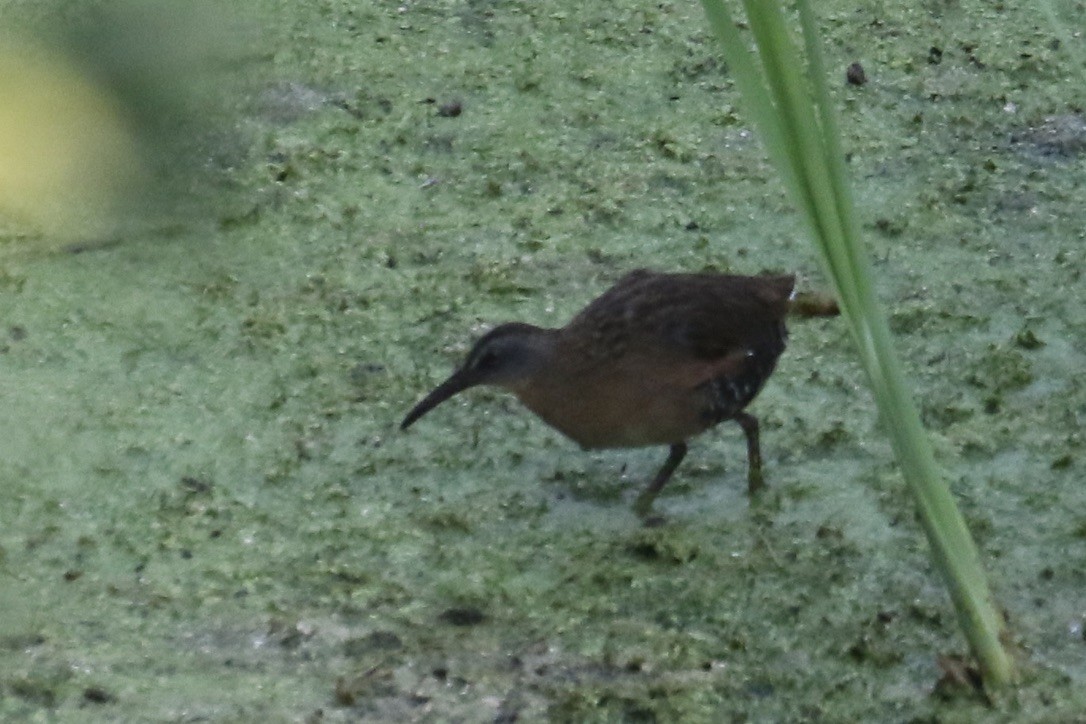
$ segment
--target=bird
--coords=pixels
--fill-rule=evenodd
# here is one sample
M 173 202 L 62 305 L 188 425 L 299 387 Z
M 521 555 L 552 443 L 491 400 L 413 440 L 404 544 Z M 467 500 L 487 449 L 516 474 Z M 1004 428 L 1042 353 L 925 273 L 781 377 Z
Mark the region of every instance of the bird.
M 774 370 L 787 342 L 786 315 L 829 316 L 839 313 L 834 299 L 814 293 L 796 294 L 794 275 L 744 275 L 713 273 L 664 273 L 640 269 L 629 272 L 572 318 L 563 328 L 545 328 L 521 322 L 502 323 L 476 341 L 461 365 L 408 412 L 400 426 L 403 431 L 446 400 L 475 386 L 488 385 L 511 392 L 534 414 L 585 449 L 669 446 L 667 459 L 633 505 L 643 518 L 688 452 L 688 440 L 727 420 L 736 421 L 746 437 L 748 493 L 753 496 L 764 487 L 758 418 L 746 411 Z

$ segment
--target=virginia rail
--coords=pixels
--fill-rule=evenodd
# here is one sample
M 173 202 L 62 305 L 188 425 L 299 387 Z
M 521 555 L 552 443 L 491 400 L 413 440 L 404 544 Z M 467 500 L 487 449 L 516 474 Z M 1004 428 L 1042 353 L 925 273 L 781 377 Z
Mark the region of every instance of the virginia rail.
M 634 508 L 644 516 L 686 454 L 688 439 L 726 420 L 736 420 L 746 435 L 748 458 L 748 490 L 752 495 L 763 486 L 758 419 L 744 411 L 768 379 L 786 345 L 785 317 L 791 310 L 809 316 L 836 314 L 835 302 L 813 295 L 796 299 L 793 276 L 746 276 L 715 274 L 668 274 L 639 270 L 629 273 L 558 330 L 516 322 L 499 325 L 477 341 L 461 367 L 425 397 L 407 415 L 400 426 L 404 430 L 426 413 L 457 393 L 478 385 L 492 385 L 509 391 L 547 423 L 586 449 L 670 445 L 670 454 L 646 490 L 640 495 Z

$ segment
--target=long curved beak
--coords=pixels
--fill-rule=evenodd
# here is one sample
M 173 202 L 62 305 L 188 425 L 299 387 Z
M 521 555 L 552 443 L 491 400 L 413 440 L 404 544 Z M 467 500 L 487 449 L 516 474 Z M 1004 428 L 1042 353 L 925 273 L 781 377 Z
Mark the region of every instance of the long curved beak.
M 453 396 L 464 390 L 479 384 L 475 376 L 462 369 L 454 372 L 451 376 L 432 391 L 412 408 L 401 424 L 401 430 L 405 430 L 417 420 L 431 410 Z

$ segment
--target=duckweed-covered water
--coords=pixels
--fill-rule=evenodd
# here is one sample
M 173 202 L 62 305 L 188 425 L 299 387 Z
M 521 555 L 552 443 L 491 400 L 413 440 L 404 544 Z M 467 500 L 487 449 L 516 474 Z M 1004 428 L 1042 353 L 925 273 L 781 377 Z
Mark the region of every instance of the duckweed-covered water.
M 656 504 L 666 523 L 646 529 L 629 506 L 667 451 L 582 452 L 499 394 L 477 390 L 437 409 L 405 434 L 396 428 L 406 409 L 445 374 L 485 326 L 512 319 L 557 326 L 630 268 L 799 272 L 807 289 L 824 287 L 802 227 L 760 151 L 696 3 L 264 1 L 253 9 L 249 30 L 213 69 L 225 90 L 214 115 L 191 119 L 198 179 L 171 214 L 126 227 L 108 242 L 64 247 L 22 231 L 0 237 L 0 718 L 12 721 L 727 721 L 1074 722 L 1086 718 L 1086 423 L 1084 262 L 1086 151 L 1082 48 L 1071 48 L 1032 10 L 977 1 L 819 5 L 852 175 L 880 290 L 939 457 L 978 542 L 1021 660 L 1023 684 L 991 705 L 953 679 L 965 648 L 840 320 L 796 322 L 778 370 L 751 410 L 760 417 L 769 493 L 748 502 L 742 433 L 728 424 L 693 442 L 687 461 Z M 867 84 L 846 85 L 845 68 L 859 61 Z M 1069 27 L 1081 26 L 1082 8 L 1067 5 Z

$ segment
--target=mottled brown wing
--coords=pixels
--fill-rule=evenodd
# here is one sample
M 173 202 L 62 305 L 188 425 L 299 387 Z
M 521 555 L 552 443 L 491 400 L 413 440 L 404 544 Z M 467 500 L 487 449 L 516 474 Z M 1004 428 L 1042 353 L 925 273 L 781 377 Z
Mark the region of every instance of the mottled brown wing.
M 566 328 L 567 333 L 592 341 L 592 347 L 618 356 L 646 344 L 661 350 L 673 349 L 676 355 L 688 355 L 707 360 L 722 358 L 776 330 L 787 313 L 794 282 L 793 276 L 766 276 L 754 277 L 716 274 L 662 274 L 638 269 L 628 274 L 575 317 Z

